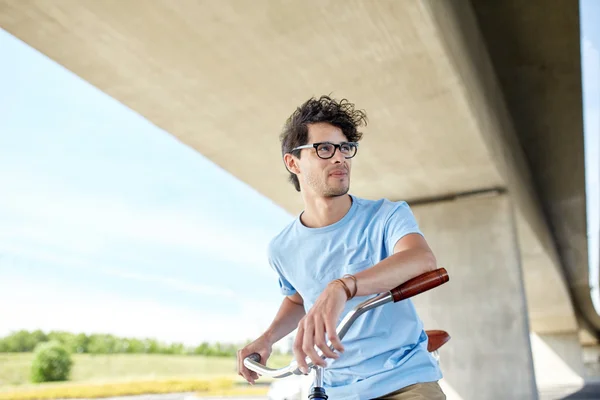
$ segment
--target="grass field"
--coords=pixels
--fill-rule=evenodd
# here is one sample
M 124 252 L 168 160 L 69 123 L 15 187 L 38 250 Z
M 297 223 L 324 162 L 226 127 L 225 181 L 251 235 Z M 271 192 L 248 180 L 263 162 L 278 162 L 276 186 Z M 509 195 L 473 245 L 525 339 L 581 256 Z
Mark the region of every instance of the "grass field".
M 60 383 L 34 384 L 29 383 L 30 369 L 33 357 L 33 353 L 0 353 L 0 399 L 9 398 L 20 398 L 24 399 L 35 398 L 31 393 L 43 389 L 48 394 L 43 398 L 77 397 L 69 393 L 87 393 L 89 397 L 102 397 L 103 391 L 110 395 L 116 395 L 122 393 L 159 393 L 171 391 L 182 391 L 209 390 L 213 393 L 211 382 L 233 382 L 237 389 L 233 388 L 231 384 L 222 384 L 214 386 L 224 394 L 223 390 L 226 388 L 238 390 L 243 380 L 236 373 L 236 362 L 235 358 L 136 354 L 95 355 L 81 354 L 73 355 L 73 365 L 70 382 Z M 269 361 L 268 366 L 276 368 L 288 364 L 292 356 L 273 356 Z M 249 387 L 246 390 L 256 390 Z M 14 393 L 10 397 L 7 393 Z

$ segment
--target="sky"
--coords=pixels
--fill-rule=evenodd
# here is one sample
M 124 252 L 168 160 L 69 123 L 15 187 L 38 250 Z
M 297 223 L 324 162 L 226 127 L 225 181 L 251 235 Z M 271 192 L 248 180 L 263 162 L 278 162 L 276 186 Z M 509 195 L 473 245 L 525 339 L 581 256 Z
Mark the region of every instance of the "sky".
M 75 332 L 107 332 L 125 336 L 148 337 L 194 344 L 206 340 L 232 341 L 253 339 L 266 328 L 283 300 L 266 256 L 268 241 L 294 217 L 150 122 L 4 31 L 0 30 L 0 269 L 0 337 L 15 329 L 60 329 Z
M 123 336 L 148 337 L 194 345 L 204 341 L 239 341 L 253 339 L 267 327 L 281 302 L 275 275 L 266 262 L 267 242 L 294 217 L 187 146 L 51 60 L 0 29 L 0 208 L 0 337 L 18 329 L 66 330 L 73 332 L 105 332 Z M 594 22 L 600 18 L 600 1 L 582 0 L 582 55 L 586 157 L 586 178 L 588 186 L 588 236 L 591 243 L 599 243 L 598 157 L 589 157 L 600 149 L 600 25 Z M 600 299 L 598 288 L 598 246 L 590 246 L 591 275 L 596 299 Z
M 600 148 L 600 26 L 598 22 L 600 18 L 600 2 L 596 0 L 580 0 L 582 76 L 585 158 L 587 207 L 588 239 L 588 253 L 590 270 L 589 279 L 592 290 L 592 299 L 596 310 L 600 315 L 600 292 L 599 283 L 600 273 L 599 258 L 600 246 L 600 196 L 599 187 L 600 162 L 598 155 Z

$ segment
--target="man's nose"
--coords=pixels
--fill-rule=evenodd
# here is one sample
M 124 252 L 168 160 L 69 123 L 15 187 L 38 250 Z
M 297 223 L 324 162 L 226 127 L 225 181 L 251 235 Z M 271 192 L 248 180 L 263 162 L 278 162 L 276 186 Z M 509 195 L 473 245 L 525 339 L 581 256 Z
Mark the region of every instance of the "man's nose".
M 336 150 L 332 158 L 332 161 L 336 163 L 340 163 L 345 161 L 345 156 L 344 156 L 339 148 L 336 148 Z

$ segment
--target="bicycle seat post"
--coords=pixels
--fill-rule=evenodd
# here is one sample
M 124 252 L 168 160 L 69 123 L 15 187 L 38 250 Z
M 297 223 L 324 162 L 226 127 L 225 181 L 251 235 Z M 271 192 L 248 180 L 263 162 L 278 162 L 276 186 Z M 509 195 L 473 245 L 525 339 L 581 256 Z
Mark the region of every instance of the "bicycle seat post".
M 312 389 L 308 397 L 311 400 L 327 400 L 328 398 L 325 391 L 323 387 L 323 368 L 319 366 L 315 366 L 315 375 L 314 384 Z

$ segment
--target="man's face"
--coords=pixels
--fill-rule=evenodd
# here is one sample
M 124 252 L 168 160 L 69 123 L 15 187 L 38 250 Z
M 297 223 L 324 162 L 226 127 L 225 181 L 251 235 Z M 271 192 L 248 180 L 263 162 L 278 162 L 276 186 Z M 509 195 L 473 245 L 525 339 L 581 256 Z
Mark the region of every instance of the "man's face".
M 302 149 L 301 159 L 297 159 L 300 172 L 297 174 L 302 186 L 302 190 L 308 192 L 312 193 L 317 196 L 328 197 L 333 197 L 345 195 L 349 191 L 349 186 L 351 166 L 351 159 L 346 159 L 339 149 L 336 149 L 335 154 L 330 159 L 323 159 L 318 156 L 315 149 Z M 348 141 L 341 129 L 328 123 L 317 123 L 308 125 L 308 144 L 323 142 L 329 142 L 335 144 Z

